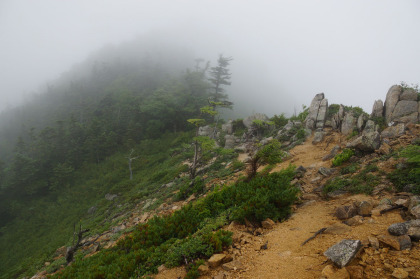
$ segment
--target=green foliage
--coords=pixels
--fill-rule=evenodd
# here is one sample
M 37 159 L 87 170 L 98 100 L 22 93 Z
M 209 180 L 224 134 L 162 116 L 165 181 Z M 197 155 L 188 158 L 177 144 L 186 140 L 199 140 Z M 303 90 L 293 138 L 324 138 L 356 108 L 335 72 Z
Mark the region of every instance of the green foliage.
M 209 194 L 204 198 L 194 203 L 188 205 L 168 216 L 156 217 L 137 227 L 132 234 L 119 241 L 115 247 L 98 253 L 88 258 L 77 257 L 74 263 L 63 271 L 53 276 L 52 278 L 125 278 L 138 277 L 157 272 L 157 267 L 163 264 L 170 266 L 176 266 L 186 263 L 195 263 L 199 266 L 197 259 L 210 257 L 214 253 L 219 252 L 232 243 L 232 233 L 219 229 L 232 220 L 243 221 L 245 218 L 252 221 L 261 221 L 267 218 L 275 220 L 284 219 L 290 214 L 290 207 L 296 199 L 297 189 L 289 184 L 294 175 L 294 169 L 290 167 L 277 173 L 257 177 L 249 182 L 240 182 Z M 190 268 L 192 279 L 196 275 L 194 264 Z
M 299 121 L 303 122 L 307 117 L 309 113 L 309 108 L 304 105 L 302 105 L 302 110 L 297 116 L 295 115 L 291 117 L 290 116 L 290 120 L 295 121 Z
M 333 166 L 336 167 L 342 165 L 343 163 L 347 161 L 355 154 L 353 150 L 351 149 L 347 149 L 346 147 L 341 153 L 336 155 L 333 160 L 332 163 Z
M 420 194 L 420 145 L 410 145 L 405 148 L 399 152 L 399 156 L 406 158 L 406 165 L 403 166 L 403 168 L 397 169 L 390 173 L 388 177 L 393 183 L 396 187 L 398 191 L 403 191 L 405 186 L 413 185 L 407 189 L 416 194 Z
M 281 148 L 281 144 L 278 140 L 274 139 L 267 144 L 261 147 L 258 151 L 256 155 L 256 156 L 260 158 L 262 163 L 273 164 L 275 164 L 280 163 L 285 156 L 285 154 L 282 150 Z
M 330 106 L 329 104 L 327 115 L 327 119 L 333 118 L 332 117 L 332 116 L 338 113 L 340 106 L 341 105 L 335 104 L 331 104 Z
M 183 185 L 177 194 L 176 199 L 179 200 L 183 200 L 187 198 L 191 195 L 194 194 L 199 195 L 203 193 L 205 189 L 205 184 L 203 179 L 197 176 L 193 181 L 186 180 Z
M 200 265 L 204 265 L 205 261 L 202 259 L 201 259 L 190 265 L 188 272 L 185 278 L 186 279 L 195 279 L 199 278 L 200 274 L 198 270 L 198 269 Z
M 342 175 L 346 174 L 350 174 L 354 173 L 360 169 L 360 165 L 357 163 L 353 163 L 348 166 L 341 168 L 340 172 Z
M 350 133 L 347 137 L 347 140 L 351 140 L 350 139 L 359 135 L 359 131 L 356 129 L 354 129 L 351 134 Z
M 187 121 L 197 127 L 201 126 L 205 124 L 205 119 L 188 119 Z
M 350 176 L 340 177 L 336 177 L 329 180 L 327 182 L 323 189 L 324 194 L 335 191 L 339 190 L 343 190 L 348 191 L 355 194 L 361 193 L 366 194 L 371 194 L 375 186 L 377 186 L 380 182 L 380 178 L 372 173 L 378 171 L 377 165 L 367 165 L 359 174 L 351 175 L 360 166 L 352 164 L 346 168 L 342 168 L 342 173 L 349 173 Z
M 283 113 L 279 115 L 275 115 L 270 119 L 274 124 L 277 130 L 285 126 L 288 122 L 288 119 L 289 118 L 285 117 L 284 113 Z
M 237 119 L 232 121 L 234 135 L 237 137 L 241 137 L 244 133 L 246 131 L 246 127 L 243 123 L 243 119 Z

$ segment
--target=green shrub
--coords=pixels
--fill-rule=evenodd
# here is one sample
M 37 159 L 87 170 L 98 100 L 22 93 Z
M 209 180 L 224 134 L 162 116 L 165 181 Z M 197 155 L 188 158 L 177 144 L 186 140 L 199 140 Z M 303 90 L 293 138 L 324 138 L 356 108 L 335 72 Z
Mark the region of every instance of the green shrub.
M 186 262 L 192 263 L 201 258 L 208 258 L 214 253 L 220 252 L 225 247 L 232 244 L 232 233 L 219 229 L 224 225 L 233 220 L 244 221 L 245 218 L 251 221 L 261 221 L 267 218 L 275 220 L 284 219 L 291 213 L 291 206 L 296 199 L 297 188 L 291 186 L 290 182 L 294 176 L 294 168 L 290 167 L 285 170 L 264 176 L 259 176 L 248 182 L 242 181 L 211 193 L 206 197 L 192 204 L 188 204 L 181 209 L 168 216 L 155 217 L 144 224 L 138 225 L 132 234 L 119 241 L 115 247 L 101 251 L 97 254 L 87 258 L 78 255 L 75 261 L 63 271 L 52 276 L 54 278 L 136 278 L 157 272 L 157 267 L 163 264 L 170 266 L 177 266 Z M 194 264 L 190 269 L 190 278 L 197 278 L 196 267 Z
M 336 114 L 337 113 L 338 113 L 340 106 L 341 105 L 335 104 L 331 104 L 330 106 L 329 104 L 327 115 L 327 119 L 333 118 L 331 117 Z
M 333 160 L 332 163 L 332 164 L 334 167 L 342 165 L 343 163 L 347 161 L 355 154 L 353 150 L 351 149 L 347 149 L 346 147 L 341 153 L 336 155 Z
M 409 145 L 400 152 L 399 155 L 401 157 L 407 158 L 406 164 L 403 168 L 397 169 L 390 173 L 388 177 L 393 183 L 396 187 L 398 191 L 403 191 L 405 186 L 412 185 L 408 190 L 416 194 L 420 194 L 420 145 Z
M 288 122 L 287 116 L 286 118 L 283 112 L 282 114 L 278 115 L 274 115 L 270 120 L 274 123 L 276 128 L 279 129 L 285 126 Z
M 340 170 L 340 172 L 342 175 L 346 174 L 350 174 L 354 173 L 358 170 L 360 169 L 360 165 L 357 163 L 353 163 L 348 166 L 344 167 Z

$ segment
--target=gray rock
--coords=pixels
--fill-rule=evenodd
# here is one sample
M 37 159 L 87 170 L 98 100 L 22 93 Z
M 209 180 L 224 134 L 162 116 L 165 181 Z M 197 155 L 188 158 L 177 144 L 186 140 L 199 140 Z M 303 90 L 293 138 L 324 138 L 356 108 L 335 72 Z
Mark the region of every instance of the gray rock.
M 119 196 L 115 194 L 111 194 L 109 193 L 105 195 L 105 199 L 109 200 L 110 201 L 111 201 L 118 197 Z
M 222 131 L 229 135 L 233 133 L 233 124 L 232 120 L 229 120 L 228 123 L 222 125 Z
M 351 134 L 356 127 L 356 123 L 357 119 L 353 116 L 352 112 L 346 112 L 341 125 L 341 133 L 345 135 Z
M 306 128 L 313 130 L 316 127 L 318 115 L 322 100 L 324 99 L 324 93 L 320 93 L 316 95 L 312 101 L 308 111 L 308 115 L 306 119 L 305 120 Z
M 384 106 L 385 114 L 385 118 L 387 123 L 391 122 L 391 116 L 393 111 L 399 100 L 400 96 L 402 92 L 402 87 L 398 85 L 393 85 L 389 90 L 386 96 L 385 104 Z
M 405 88 L 400 97 L 400 100 L 417 101 L 417 94 L 414 89 L 410 88 L 407 88 L 406 90 Z
M 258 113 L 254 113 L 254 114 L 243 119 L 243 123 L 246 127 L 246 128 L 250 129 L 252 126 L 254 120 L 260 120 L 265 122 L 270 120 L 269 119 L 265 114 Z
M 235 145 L 236 141 L 236 139 L 234 135 L 225 135 L 225 144 L 224 148 L 227 149 L 233 149 Z
M 269 144 L 272 139 L 273 141 L 273 137 L 267 137 L 269 138 L 265 138 L 260 141 L 260 144 L 263 145 L 263 146 L 268 144 L 268 142 Z
M 358 119 L 357 122 L 357 128 L 360 133 L 363 129 L 364 129 L 366 121 L 368 120 L 367 116 L 365 114 L 361 114 Z
M 391 115 L 391 121 L 400 122 L 404 122 L 400 120 L 402 117 L 407 116 L 414 115 L 418 115 L 418 105 L 417 101 L 401 100 L 396 105 Z M 416 118 L 415 116 L 412 117 Z
M 335 172 L 335 169 L 328 168 L 324 167 L 320 167 L 318 171 L 321 174 L 326 177 L 330 176 L 331 175 Z
M 410 210 L 414 207 L 418 205 L 420 205 L 420 196 L 416 195 L 414 197 L 413 195 L 410 199 L 409 206 L 408 205 L 408 210 Z
M 372 152 L 376 150 L 380 147 L 381 141 L 380 134 L 377 132 L 369 132 L 371 133 L 366 133 L 361 136 L 350 142 L 345 146 L 348 148 L 352 148 L 357 149 L 364 152 Z
M 359 205 L 358 206 L 358 214 L 362 216 L 370 216 L 373 208 L 373 204 L 371 202 L 367 201 L 361 201 Z
M 409 225 L 408 221 L 403 223 L 395 223 L 391 225 L 388 227 L 388 231 L 391 235 L 398 236 L 407 234 Z
M 316 120 L 316 128 L 324 128 L 325 122 L 328 109 L 328 101 L 327 99 L 323 99 L 320 104 Z
M 420 240 L 420 221 L 418 218 L 417 220 L 413 220 L 409 221 L 409 227 L 408 225 L 407 235 L 409 235 L 412 239 L 416 241 Z
M 335 215 L 338 219 L 343 220 L 345 220 L 357 215 L 358 211 L 357 207 L 356 207 L 353 205 L 349 205 L 345 206 L 341 206 L 336 209 Z
M 372 110 L 371 116 L 374 117 L 382 117 L 383 115 L 384 106 L 382 100 L 376 100 L 374 103 Z
M 322 160 L 324 161 L 329 160 L 335 157 L 341 149 L 342 148 L 338 145 L 337 145 L 333 147 L 329 154 L 323 157 Z
M 366 123 L 366 124 L 363 130 L 363 133 L 368 133 L 378 131 L 378 128 L 374 121 L 370 120 L 369 119 Z
M 317 130 L 314 135 L 314 137 L 312 143 L 312 144 L 316 144 L 323 141 L 325 137 L 325 132 L 321 130 Z
M 362 247 L 362 244 L 360 240 L 350 240 L 346 239 L 330 247 L 324 254 L 327 258 L 328 258 L 335 264 L 339 267 L 342 268 L 346 266 L 357 254 Z
M 199 128 L 198 135 L 201 136 L 212 136 L 214 134 L 214 130 L 215 128 L 208 125 L 200 127 Z
M 413 112 L 413 113 L 406 115 L 400 117 L 395 119 L 394 120 L 395 123 L 416 123 L 418 122 L 419 114 L 418 112 Z
M 388 138 L 394 138 L 403 135 L 405 131 L 405 124 L 401 123 L 394 126 L 392 126 L 388 127 L 381 132 L 381 136 L 383 139 Z
M 420 205 L 417 205 L 415 206 L 410 209 L 410 213 L 417 219 L 420 219 Z

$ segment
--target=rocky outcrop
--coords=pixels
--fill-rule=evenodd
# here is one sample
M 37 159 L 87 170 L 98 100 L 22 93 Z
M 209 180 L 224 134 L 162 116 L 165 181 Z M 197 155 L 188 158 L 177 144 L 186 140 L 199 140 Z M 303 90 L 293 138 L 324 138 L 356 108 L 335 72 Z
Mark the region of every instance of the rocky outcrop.
M 385 104 L 385 118 L 387 123 L 395 122 L 400 123 L 417 123 L 419 120 L 419 103 L 417 100 L 417 93 L 413 89 L 409 88 L 403 88 L 398 85 L 393 85 L 389 90 L 386 97 Z
M 376 100 L 374 103 L 372 110 L 371 117 L 383 117 L 384 110 L 384 106 L 382 100 Z
M 222 131 L 229 135 L 233 133 L 233 121 L 231 120 L 230 119 L 227 123 L 222 125 Z
M 254 114 L 243 119 L 243 124 L 244 124 L 246 128 L 250 129 L 252 127 L 253 121 L 258 120 L 265 122 L 269 121 L 269 118 L 264 114 L 258 113 L 254 113 Z
M 364 133 L 363 135 L 348 143 L 346 147 L 348 148 L 352 148 L 365 152 L 372 152 L 376 150 L 380 147 L 381 143 L 380 133 L 376 132 L 370 132 L 368 133 Z
M 366 122 L 368 119 L 367 115 L 363 114 L 362 114 L 358 117 L 357 124 L 357 128 L 359 132 L 362 132 L 363 128 L 364 129 Z
M 209 126 L 211 125 L 207 125 L 205 126 L 199 127 L 198 135 L 201 136 L 209 136 L 209 137 L 213 136 L 214 132 L 214 129 L 216 128 Z
M 381 132 L 381 135 L 382 139 L 389 138 L 395 138 L 400 136 L 404 134 L 405 130 L 405 124 L 401 123 L 394 126 L 392 126 L 388 127 Z
M 236 137 L 233 135 L 225 135 L 225 144 L 224 148 L 227 149 L 233 149 L 235 146 L 236 141 Z
M 319 93 L 313 99 L 309 108 L 309 113 L 306 119 L 305 120 L 305 127 L 312 130 L 316 128 L 324 128 L 328 107 L 328 100 L 324 98 L 324 93 Z
M 341 125 L 344 118 L 344 106 L 342 105 L 339 106 L 339 111 L 335 114 L 333 116 L 331 121 L 331 125 L 334 130 L 339 130 L 341 129 Z
M 345 135 L 347 135 L 351 134 L 356 127 L 357 121 L 358 120 L 354 117 L 352 112 L 351 111 L 345 113 L 341 126 L 341 133 Z

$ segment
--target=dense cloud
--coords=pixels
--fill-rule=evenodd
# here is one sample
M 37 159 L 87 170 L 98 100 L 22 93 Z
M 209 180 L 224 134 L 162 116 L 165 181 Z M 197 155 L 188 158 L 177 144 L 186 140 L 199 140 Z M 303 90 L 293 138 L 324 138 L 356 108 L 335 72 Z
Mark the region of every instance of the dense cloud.
M 228 91 L 240 110 L 237 115 L 243 115 L 252 111 L 263 111 L 268 114 L 293 113 L 294 109 L 300 110 L 302 104 L 308 105 L 315 93 L 324 92 L 330 103 L 343 103 L 349 105 L 359 105 L 369 112 L 375 99 L 383 99 L 390 85 L 401 82 L 419 83 L 420 42 L 416 32 L 420 22 L 418 15 L 420 4 L 417 0 L 407 1 L 312 1 L 224 1 L 204 0 L 150 1 L 82 0 L 66 1 L 44 0 L 35 1 L 5 0 L 0 3 L 0 36 L 2 40 L 0 56 L 0 98 L 0 110 L 10 105 L 14 105 L 36 92 L 48 81 L 56 79 L 74 64 L 83 61 L 94 51 L 110 44 L 115 45 L 138 38 L 167 42 L 192 51 L 195 57 L 200 57 L 214 61 L 219 53 L 234 57 L 231 67 L 232 85 Z

